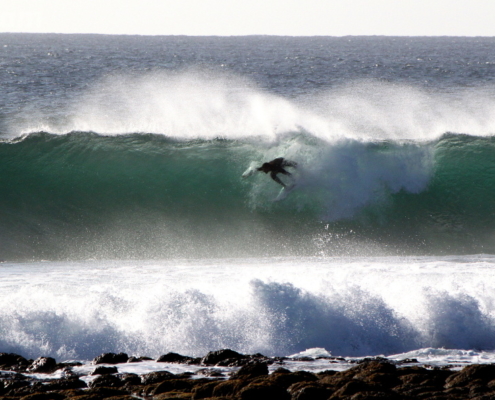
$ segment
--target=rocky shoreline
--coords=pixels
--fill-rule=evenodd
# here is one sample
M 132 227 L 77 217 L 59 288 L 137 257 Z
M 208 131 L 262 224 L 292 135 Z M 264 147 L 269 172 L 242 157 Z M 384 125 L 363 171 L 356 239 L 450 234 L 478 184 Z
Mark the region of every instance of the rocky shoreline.
M 153 400 L 183 399 L 248 400 L 302 400 L 429 399 L 433 400 L 462 399 L 486 400 L 495 398 L 495 364 L 471 364 L 459 370 L 450 366 L 441 368 L 415 365 L 415 360 L 408 360 L 407 365 L 382 358 L 355 360 L 350 368 L 342 371 L 331 370 L 333 358 L 327 357 L 329 369 L 316 373 L 303 370 L 291 371 L 283 366 L 288 358 L 267 357 L 260 354 L 246 355 L 226 349 L 209 353 L 201 358 L 189 357 L 174 353 L 165 354 L 155 360 L 145 357 L 130 357 L 124 353 L 117 354 L 111 353 L 102 354 L 92 361 L 91 380 L 77 372 L 82 363 L 57 363 L 55 359 L 45 356 L 32 361 L 14 353 L 0 353 L 0 399 L 47 400 L 98 400 L 102 399 L 129 400 L 138 398 Z M 147 361 L 194 366 L 194 372 L 170 373 L 166 368 L 145 374 L 119 373 L 119 365 Z M 230 367 L 228 375 L 214 367 Z M 294 361 L 302 363 L 310 360 L 300 359 Z

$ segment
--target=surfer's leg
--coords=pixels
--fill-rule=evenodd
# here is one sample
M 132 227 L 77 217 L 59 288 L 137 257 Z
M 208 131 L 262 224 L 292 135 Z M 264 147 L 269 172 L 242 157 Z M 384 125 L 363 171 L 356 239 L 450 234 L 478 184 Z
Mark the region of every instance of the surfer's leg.
M 276 174 L 272 172 L 270 175 L 273 180 L 284 187 L 285 189 L 286 185 L 276 176 Z

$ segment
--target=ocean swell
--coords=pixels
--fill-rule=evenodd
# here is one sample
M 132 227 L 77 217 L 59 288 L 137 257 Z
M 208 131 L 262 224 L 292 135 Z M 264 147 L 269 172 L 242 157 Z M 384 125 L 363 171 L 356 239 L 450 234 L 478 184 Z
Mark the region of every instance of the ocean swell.
M 69 259 L 131 257 L 145 258 L 290 255 L 394 254 L 430 254 L 484 252 L 493 251 L 493 179 L 495 152 L 493 138 L 449 134 L 430 142 L 341 140 L 329 143 L 302 131 L 284 135 L 276 144 L 253 140 L 172 140 L 161 135 L 143 134 L 108 136 L 79 132 L 63 135 L 36 133 L 20 139 L 0 143 L 0 182 L 1 254 L 4 259 L 57 258 Z M 281 188 L 262 172 L 244 180 L 240 175 L 251 164 L 256 165 L 281 155 L 299 163 L 295 174 L 297 188 L 283 202 L 272 202 Z

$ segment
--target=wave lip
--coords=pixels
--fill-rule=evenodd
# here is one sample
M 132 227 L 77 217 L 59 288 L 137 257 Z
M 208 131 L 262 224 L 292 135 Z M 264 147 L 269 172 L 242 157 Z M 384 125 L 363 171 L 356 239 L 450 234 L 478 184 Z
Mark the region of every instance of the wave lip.
M 433 91 L 409 85 L 370 80 L 351 81 L 323 92 L 311 93 L 289 98 L 272 93 L 244 76 L 191 68 L 180 72 L 150 72 L 139 75 L 113 74 L 94 82 L 86 91 L 78 93 L 67 105 L 51 111 L 21 112 L 6 121 L 10 137 L 41 131 L 57 134 L 66 134 L 70 132 L 95 132 L 105 135 L 128 135 L 136 132 L 158 134 L 182 140 L 211 140 L 217 138 L 232 140 L 256 138 L 272 143 L 289 132 L 308 132 L 323 141 L 332 142 L 343 139 L 373 141 L 390 140 L 404 140 L 423 141 L 436 140 L 447 132 L 466 133 L 476 136 L 492 136 L 495 132 L 494 104 L 489 88 L 458 89 L 455 94 Z

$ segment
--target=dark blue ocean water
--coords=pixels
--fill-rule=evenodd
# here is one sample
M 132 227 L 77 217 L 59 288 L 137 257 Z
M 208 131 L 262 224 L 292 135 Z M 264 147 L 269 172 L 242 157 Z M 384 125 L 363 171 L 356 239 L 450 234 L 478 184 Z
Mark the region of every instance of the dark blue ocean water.
M 103 77 L 120 74 L 138 77 L 154 72 L 180 72 L 192 69 L 199 72 L 212 71 L 221 75 L 233 74 L 249 80 L 267 92 L 289 98 L 310 96 L 346 85 L 354 81 L 370 80 L 411 85 L 418 88 L 445 92 L 455 96 L 456 92 L 471 88 L 492 94 L 495 75 L 495 38 L 419 37 L 284 37 L 255 36 L 241 37 L 194 37 L 85 35 L 27 34 L 0 34 L 1 86 L 0 105 L 5 128 L 16 133 L 15 122 L 32 114 L 41 114 L 46 118 L 57 118 L 69 102 L 77 101 Z

